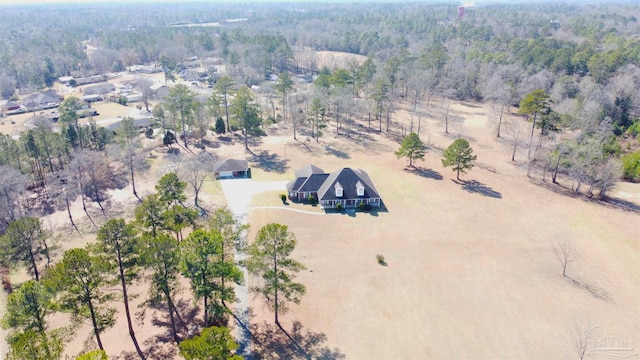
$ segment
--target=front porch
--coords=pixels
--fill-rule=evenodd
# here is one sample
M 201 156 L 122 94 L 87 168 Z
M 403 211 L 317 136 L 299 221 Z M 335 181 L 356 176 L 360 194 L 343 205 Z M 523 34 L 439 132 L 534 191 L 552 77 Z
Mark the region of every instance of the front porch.
M 338 204 L 340 204 L 342 208 L 346 209 L 347 208 L 358 208 L 362 202 L 362 204 L 367 204 L 373 207 L 380 207 L 380 198 L 361 198 L 357 199 L 345 199 L 327 200 L 323 200 L 320 204 L 322 208 L 327 209 L 334 209 L 338 207 Z

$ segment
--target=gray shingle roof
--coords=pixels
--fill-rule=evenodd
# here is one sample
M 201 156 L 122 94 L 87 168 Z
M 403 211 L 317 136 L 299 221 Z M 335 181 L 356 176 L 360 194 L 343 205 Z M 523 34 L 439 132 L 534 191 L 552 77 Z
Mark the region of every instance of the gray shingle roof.
M 295 171 L 295 177 L 298 178 L 307 178 L 311 176 L 313 174 L 322 174 L 326 172 L 322 169 L 318 167 L 311 164 L 308 164 Z
M 329 174 L 324 173 L 322 174 L 313 174 L 307 178 L 298 191 L 301 192 L 317 192 L 329 175 Z
M 298 190 L 304 183 L 307 179 L 306 177 L 300 177 L 295 180 L 291 181 L 292 182 L 287 183 L 287 190 L 291 192 L 291 191 L 295 191 L 297 192 Z
M 380 197 L 373 183 L 367 173 L 363 170 L 359 169 L 343 168 L 332 173 L 328 176 L 322 185 L 318 190 L 318 199 L 323 200 L 347 199 L 368 198 L 378 198 Z M 336 197 L 335 186 L 335 184 L 339 182 L 343 189 L 343 197 Z M 364 196 L 358 196 L 357 191 L 357 184 L 359 180 L 365 189 Z
M 222 160 L 215 163 L 213 169 L 214 172 L 228 171 L 232 171 L 236 172 L 241 171 L 248 171 L 248 162 L 245 160 L 229 159 L 225 159 L 227 160 Z

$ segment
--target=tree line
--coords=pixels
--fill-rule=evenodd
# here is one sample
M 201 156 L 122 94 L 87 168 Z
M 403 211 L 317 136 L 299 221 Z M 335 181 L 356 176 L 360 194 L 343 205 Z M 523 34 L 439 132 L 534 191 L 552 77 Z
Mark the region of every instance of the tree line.
M 42 229 L 40 221 L 34 218 L 22 218 L 11 223 L 6 235 L 0 238 L 3 254 L 2 261 L 10 266 L 25 265 L 33 279 L 22 284 L 9 295 L 7 309 L 2 324 L 12 330 L 8 338 L 11 349 L 9 359 L 61 359 L 65 342 L 75 336 L 73 329 L 83 322 L 91 323 L 92 337 L 99 350 L 105 350 L 101 335 L 115 324 L 117 312 L 113 306 L 116 301 L 123 303 L 129 335 L 139 357 L 144 360 L 147 356 L 136 337 L 133 311 L 130 307 L 130 298 L 138 296 L 130 292 L 131 285 L 143 281 L 149 284 L 147 297 L 141 306 L 143 313 L 151 309 L 165 312 L 169 319 L 170 334 L 186 359 L 204 359 L 216 354 L 225 358 L 242 358 L 234 353 L 238 347 L 227 327 L 231 310 L 228 305 L 236 301 L 234 286 L 245 282 L 240 266 L 244 266 L 260 280 L 250 290 L 262 296 L 275 314 L 275 323 L 280 326 L 279 315 L 286 313 L 288 302 L 298 303 L 306 288 L 294 281 L 295 273 L 305 268 L 289 256 L 297 244 L 294 236 L 285 225 L 269 224 L 260 229 L 254 242 L 247 246 L 245 242 L 247 226 L 238 223 L 228 209 L 216 209 L 205 219 L 199 217 L 197 211 L 184 205 L 186 182 L 181 181 L 175 173 L 171 172 L 162 177 L 156 186 L 157 192 L 146 197 L 135 209 L 135 220 L 128 222 L 123 219 L 110 219 L 97 230 L 96 241 L 84 247 L 66 250 L 61 257 L 53 260 L 49 241 L 50 233 Z M 183 330 L 189 326 L 176 300 L 180 290 L 179 282 L 182 277 L 188 279 L 194 299 L 202 311 L 202 320 L 195 322 L 205 328 L 200 335 L 185 338 Z M 71 325 L 50 324 L 47 319 L 55 312 L 71 313 Z M 247 260 L 239 264 L 233 256 L 239 252 L 247 252 Z M 191 232 L 183 237 L 186 228 Z

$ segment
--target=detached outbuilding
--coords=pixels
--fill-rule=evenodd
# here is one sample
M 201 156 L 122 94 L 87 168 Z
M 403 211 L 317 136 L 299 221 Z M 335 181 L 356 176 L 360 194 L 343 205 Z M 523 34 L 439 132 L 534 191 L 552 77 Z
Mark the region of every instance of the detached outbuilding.
M 226 159 L 227 160 L 222 160 L 215 163 L 213 168 L 213 172 L 217 180 L 218 179 L 228 179 L 247 178 L 251 178 L 251 173 L 246 160 Z

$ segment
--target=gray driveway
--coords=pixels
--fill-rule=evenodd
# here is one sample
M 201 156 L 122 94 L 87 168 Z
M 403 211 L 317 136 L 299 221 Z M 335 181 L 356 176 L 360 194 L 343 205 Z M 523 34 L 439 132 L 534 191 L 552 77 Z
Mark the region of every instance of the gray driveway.
M 225 180 L 219 180 L 227 202 L 227 206 L 234 215 L 237 221 L 243 224 L 247 224 L 249 207 L 252 197 L 256 194 L 267 191 L 277 191 L 286 192 L 286 181 L 260 182 L 249 179 L 229 179 Z M 248 315 L 249 299 L 248 288 L 245 283 L 248 275 L 244 268 L 245 285 L 236 286 L 236 295 L 237 299 L 235 315 L 243 321 L 244 325 L 248 328 L 250 324 Z M 250 348 L 250 333 L 239 328 L 238 334 L 241 354 L 247 359 L 251 359 Z M 245 258 L 245 254 L 237 253 L 234 259 L 238 262 Z

